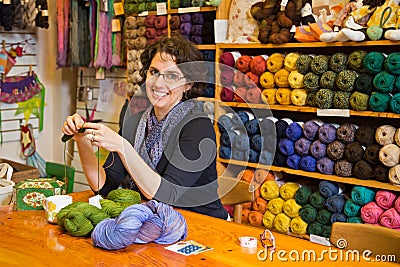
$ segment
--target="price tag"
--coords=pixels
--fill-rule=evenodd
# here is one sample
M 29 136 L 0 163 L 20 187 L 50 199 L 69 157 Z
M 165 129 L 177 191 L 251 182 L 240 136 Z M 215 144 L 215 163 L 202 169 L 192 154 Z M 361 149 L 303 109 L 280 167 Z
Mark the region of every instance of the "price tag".
M 167 6 L 166 4 L 168 3 L 157 3 L 156 5 L 157 15 L 163 15 L 167 14 Z
M 6 5 L 10 5 L 11 4 L 11 0 L 3 0 L 3 4 Z
M 188 7 L 186 8 L 178 8 L 178 13 L 185 13 L 196 12 L 200 12 L 200 7 Z
M 44 17 L 48 17 L 49 15 L 48 10 L 43 10 L 41 11 L 42 13 L 43 18 Z
M 105 78 L 105 72 L 103 68 L 98 68 L 97 70 L 96 68 L 95 77 L 98 80 L 104 80 Z
M 311 242 L 327 246 L 331 246 L 330 242 L 329 242 L 328 238 L 322 237 L 317 235 L 311 234 L 310 235 L 310 240 Z
M 317 109 L 317 116 L 327 116 L 344 117 L 350 117 L 350 110 L 348 109 Z
M 120 32 L 121 30 L 121 26 L 120 19 L 112 19 L 112 32 Z
M 117 16 L 122 15 L 124 14 L 124 10 L 122 2 L 118 2 L 113 4 L 114 8 L 114 14 Z
M 140 13 L 139 12 L 138 16 L 148 16 L 148 11 L 144 11 Z
M 215 43 L 222 43 L 226 42 L 227 38 L 228 26 L 228 20 L 214 20 L 214 29 L 215 39 Z

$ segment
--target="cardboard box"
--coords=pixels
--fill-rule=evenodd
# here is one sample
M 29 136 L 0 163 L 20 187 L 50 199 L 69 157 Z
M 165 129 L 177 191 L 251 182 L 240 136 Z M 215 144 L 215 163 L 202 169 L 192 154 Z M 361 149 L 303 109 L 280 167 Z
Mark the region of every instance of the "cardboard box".
M 25 179 L 30 178 L 38 178 L 39 176 L 39 171 L 37 168 L 24 164 L 16 162 L 2 158 L 0 158 L 0 163 L 7 163 L 13 167 L 14 171 L 12 177 L 12 182 L 13 180 L 16 184 Z
M 54 178 L 29 178 L 22 181 L 15 185 L 16 193 L 16 206 L 17 210 L 39 210 L 43 209 L 43 201 L 46 197 L 54 195 L 60 195 L 65 193 L 65 183 Z

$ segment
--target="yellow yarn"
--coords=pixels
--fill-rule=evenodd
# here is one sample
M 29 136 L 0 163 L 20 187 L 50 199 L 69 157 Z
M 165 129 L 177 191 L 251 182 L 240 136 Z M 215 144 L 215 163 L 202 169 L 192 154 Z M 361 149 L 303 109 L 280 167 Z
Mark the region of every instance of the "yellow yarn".
M 292 233 L 293 232 L 295 234 L 306 234 L 307 230 L 307 228 L 308 224 L 302 220 L 300 216 L 293 218 L 290 223 L 290 228 Z
M 289 71 L 293 71 L 296 70 L 296 62 L 300 54 L 296 53 L 297 52 L 293 52 L 286 55 L 284 62 L 284 64 L 285 68 Z
M 295 218 L 295 217 L 299 216 L 299 211 L 301 207 L 300 205 L 296 203 L 296 200 L 292 198 L 285 201 L 282 208 L 284 213 L 291 218 Z
M 283 205 L 285 201 L 282 198 L 278 197 L 279 198 L 275 198 L 269 201 L 267 205 L 267 210 L 274 214 L 275 215 L 277 215 L 283 212 Z
M 267 226 L 265 227 L 270 229 L 273 228 L 273 223 L 276 216 L 277 215 L 275 215 L 269 211 L 266 211 L 263 216 L 263 222 L 264 226 Z
M 276 216 L 273 224 L 275 229 L 280 233 L 288 233 L 291 220 L 288 216 L 283 213 L 281 213 Z
M 274 74 L 270 72 L 265 72 L 261 74 L 259 80 L 261 87 L 266 89 L 273 88 L 275 87 Z
M 304 89 L 294 89 L 291 91 L 290 98 L 292 103 L 297 106 L 304 106 L 306 105 L 307 95 L 307 91 Z
M 291 199 L 294 198 L 296 191 L 300 188 L 299 184 L 292 182 L 288 182 L 286 183 L 285 183 L 281 186 L 279 192 L 280 190 L 280 196 L 285 200 Z
M 262 97 L 262 101 L 266 104 L 270 104 L 270 105 L 278 103 L 277 102 L 276 97 L 276 93 L 277 89 L 272 88 L 270 89 L 263 89 L 261 97 Z
M 279 53 L 274 53 L 267 59 L 266 63 L 267 65 L 267 69 L 271 72 L 275 73 L 276 72 L 283 67 L 285 57 L 283 54 Z
M 279 186 L 277 182 L 275 181 L 267 181 L 263 183 L 260 189 L 261 196 L 265 199 L 268 200 L 274 199 L 278 197 L 279 197 Z
M 282 105 L 290 105 L 291 103 L 291 99 L 290 97 L 291 93 L 291 89 L 287 88 L 279 88 L 276 92 L 276 98 L 278 103 Z
M 288 80 L 290 87 L 294 89 L 299 89 L 304 88 L 304 84 L 303 83 L 304 79 L 304 75 L 300 73 L 296 70 L 295 71 L 291 71 L 289 75 Z
M 277 87 L 289 87 L 289 83 L 288 79 L 289 75 L 290 72 L 286 69 L 281 69 L 277 71 L 274 76 L 274 80 Z

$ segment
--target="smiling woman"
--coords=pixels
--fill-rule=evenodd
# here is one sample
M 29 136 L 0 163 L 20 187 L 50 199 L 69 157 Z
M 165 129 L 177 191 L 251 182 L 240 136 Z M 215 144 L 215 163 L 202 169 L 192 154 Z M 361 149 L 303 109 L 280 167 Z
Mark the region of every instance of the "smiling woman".
M 198 104 L 194 98 L 200 95 L 206 81 L 207 69 L 200 52 L 194 44 L 180 36 L 162 37 L 145 49 L 140 58 L 143 66 L 139 74 L 143 77 L 140 93 L 145 94 L 152 105 L 147 110 L 137 113 L 127 108 L 122 126 L 118 134 L 102 124 L 96 123 L 85 123 L 85 133 L 78 132 L 84 122 L 78 114 L 67 117 L 62 130 L 65 134 L 73 135 L 78 147 L 83 169 L 92 190 L 104 195 L 120 186 L 140 191 L 144 197 L 200 213 L 224 219 L 228 217 L 227 211 L 223 208 L 217 192 L 216 150 L 215 133 L 211 122 L 207 115 L 197 109 Z M 97 171 L 97 159 L 93 151 L 92 145 L 111 151 L 104 165 Z M 130 103 L 136 103 L 134 95 Z

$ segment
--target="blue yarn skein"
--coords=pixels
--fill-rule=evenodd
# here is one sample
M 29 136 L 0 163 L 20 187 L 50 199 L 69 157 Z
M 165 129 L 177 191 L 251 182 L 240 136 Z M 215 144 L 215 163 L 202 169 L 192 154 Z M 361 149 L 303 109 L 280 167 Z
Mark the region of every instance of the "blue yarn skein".
M 300 160 L 299 165 L 300 169 L 305 171 L 314 172 L 316 169 L 316 159 L 313 157 L 309 155 L 305 156 L 303 156 Z
M 235 115 L 232 117 L 232 121 L 233 127 L 238 128 L 244 127 L 245 123 L 247 123 L 250 119 L 249 112 L 244 110 L 238 110 Z M 253 115 L 252 117 L 254 117 Z
M 319 191 L 322 196 L 326 198 L 328 198 L 339 193 L 339 186 L 335 183 L 327 181 L 321 181 L 319 184 Z
M 264 150 L 260 152 L 259 159 L 259 163 L 262 164 L 267 165 L 269 166 L 273 164 L 274 158 L 274 153 L 273 153 L 269 151 Z
M 245 123 L 245 127 L 247 132 L 250 136 L 252 136 L 260 133 L 259 122 L 260 121 L 256 118 L 254 118 Z
M 295 149 L 296 153 L 302 156 L 308 155 L 309 154 L 309 150 L 312 142 L 309 140 L 303 137 L 301 138 L 295 142 Z
M 297 122 L 292 122 L 286 129 L 286 137 L 294 141 L 295 141 L 299 140 L 302 137 L 303 133 L 303 129 L 301 125 Z
M 337 194 L 339 195 L 334 195 L 330 197 L 325 200 L 324 207 L 329 211 L 333 213 L 340 213 L 342 212 L 346 201 L 345 197 L 341 194 Z
M 297 169 L 295 170 L 299 169 L 299 161 L 300 163 L 301 156 L 297 154 L 293 154 L 293 155 L 288 156 L 286 160 L 286 163 L 288 167 L 292 169 Z
M 232 154 L 232 151 L 231 147 L 227 146 L 222 146 L 224 145 L 220 146 L 219 151 L 219 156 L 224 159 L 230 159 Z
M 347 220 L 347 216 L 345 214 L 341 213 L 333 213 L 331 216 L 330 221 L 333 225 L 334 222 L 346 222 Z
M 186 238 L 187 234 L 187 226 L 186 221 L 182 214 L 175 210 L 169 205 L 153 200 L 146 203 L 131 205 L 122 212 L 119 217 L 112 219 L 106 219 L 97 224 L 91 235 L 94 246 L 110 250 L 115 250 L 124 248 L 134 243 L 143 244 L 153 242 L 160 244 L 171 244 Z
M 251 148 L 258 152 L 259 152 L 264 149 L 263 148 L 264 138 L 259 134 L 257 134 L 251 137 Z
M 282 138 L 284 139 L 281 139 L 278 146 L 279 150 L 283 155 L 287 156 L 291 155 L 295 153 L 294 145 L 294 141 L 287 138 Z
M 232 113 L 228 113 L 228 114 L 221 115 L 218 120 L 218 127 L 220 131 L 220 132 L 224 132 L 233 128 L 232 119 L 233 114 Z

